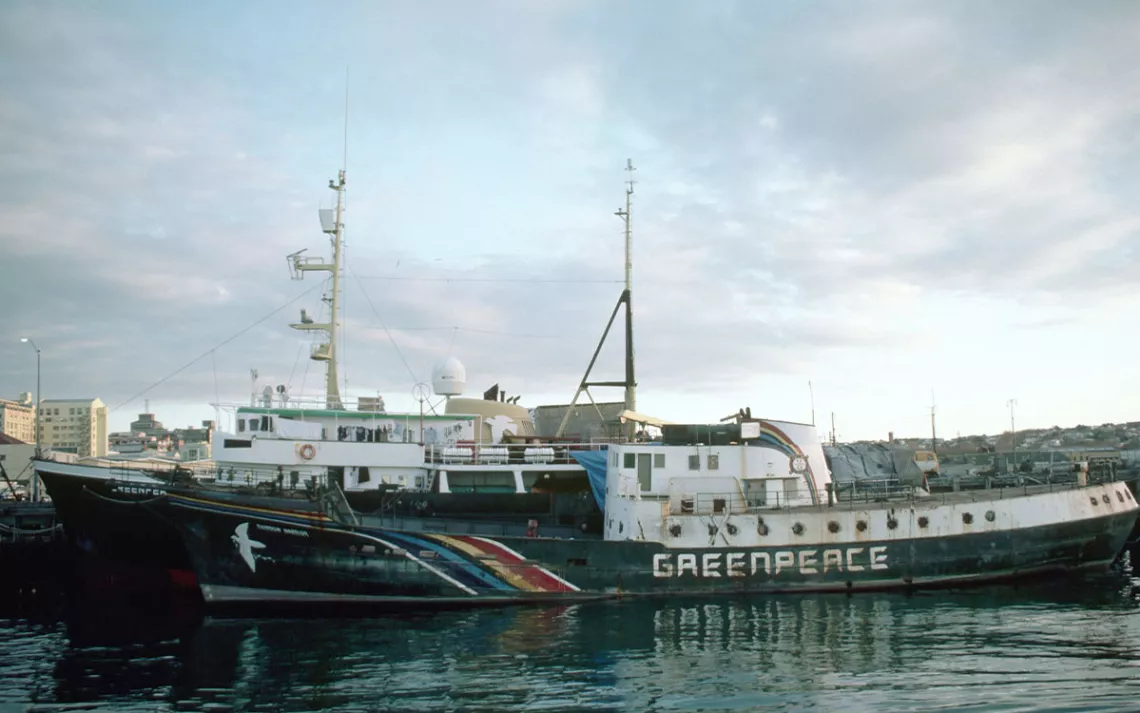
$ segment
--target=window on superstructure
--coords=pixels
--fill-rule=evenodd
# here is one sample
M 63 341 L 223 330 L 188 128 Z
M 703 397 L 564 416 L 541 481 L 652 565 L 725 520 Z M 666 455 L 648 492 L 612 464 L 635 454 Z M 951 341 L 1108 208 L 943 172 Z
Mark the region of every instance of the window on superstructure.
M 715 470 L 719 469 L 719 455 L 715 454 L 709 454 L 708 457 L 708 470 Z
M 244 433 L 246 429 L 245 419 L 237 419 L 237 433 Z
M 636 467 L 636 454 L 632 453 L 624 453 L 623 466 L 624 468 L 631 469 Z
M 653 468 L 658 469 L 665 468 L 665 453 L 655 453 L 654 455 Z
M 688 456 L 688 462 L 689 470 L 700 470 L 700 458 L 698 454 L 694 454 Z

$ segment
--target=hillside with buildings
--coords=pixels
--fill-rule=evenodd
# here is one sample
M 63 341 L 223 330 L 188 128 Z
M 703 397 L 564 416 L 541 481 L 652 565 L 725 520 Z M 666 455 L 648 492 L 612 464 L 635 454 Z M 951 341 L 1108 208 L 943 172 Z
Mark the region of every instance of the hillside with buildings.
M 939 438 L 932 444 L 931 437 L 915 437 L 896 439 L 894 441 L 916 448 L 934 450 L 941 455 L 956 455 L 1009 452 L 1015 450 L 1043 451 L 1054 450 L 1114 450 L 1127 451 L 1140 450 L 1140 421 L 1120 424 L 1108 423 L 1092 426 L 1083 424 L 1069 427 L 1054 426 L 1047 429 L 1029 429 L 992 435 L 970 435 L 949 439 Z
M 211 458 L 211 445 L 216 423 L 204 420 L 200 426 L 168 429 L 151 413 L 142 413 L 131 423 L 128 432 L 108 432 L 108 408 L 99 398 L 87 399 L 46 399 L 40 404 L 39 421 L 39 445 L 42 450 L 62 454 L 71 454 L 79 458 L 116 458 L 125 459 L 158 458 L 185 461 L 207 460 Z M 24 393 L 14 400 L 0 399 L 0 459 L 7 460 L 6 471 L 15 474 L 22 473 L 36 443 L 36 406 L 30 393 Z

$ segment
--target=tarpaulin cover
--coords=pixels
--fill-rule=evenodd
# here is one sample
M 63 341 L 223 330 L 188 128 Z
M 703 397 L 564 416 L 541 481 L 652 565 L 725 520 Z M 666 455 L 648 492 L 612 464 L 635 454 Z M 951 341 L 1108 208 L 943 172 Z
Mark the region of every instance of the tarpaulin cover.
M 578 451 L 572 451 L 571 455 L 586 470 L 593 494 L 600 510 L 604 512 L 604 507 L 608 450 Z

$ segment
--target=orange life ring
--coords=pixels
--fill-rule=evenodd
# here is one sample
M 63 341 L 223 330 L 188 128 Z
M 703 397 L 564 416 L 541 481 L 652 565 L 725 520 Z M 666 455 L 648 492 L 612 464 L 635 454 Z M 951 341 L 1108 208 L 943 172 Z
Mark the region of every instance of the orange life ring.
M 315 447 L 311 444 L 306 444 L 300 447 L 299 455 L 304 459 L 308 460 L 313 458 L 315 454 Z

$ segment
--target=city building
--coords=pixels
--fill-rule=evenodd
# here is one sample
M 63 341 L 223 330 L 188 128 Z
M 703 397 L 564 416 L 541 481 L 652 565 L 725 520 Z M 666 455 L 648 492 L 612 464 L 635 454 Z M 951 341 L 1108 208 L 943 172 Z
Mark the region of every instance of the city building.
M 22 393 L 18 400 L 0 399 L 0 433 L 16 439 L 24 443 L 33 443 L 35 439 L 35 406 L 31 393 Z
M 136 421 L 130 423 L 130 433 L 142 433 L 148 436 L 161 437 L 168 433 L 161 422 L 157 421 L 153 413 L 141 413 Z
M 33 472 L 31 465 L 31 460 L 34 454 L 34 445 L 20 440 L 0 432 L 0 466 L 3 466 L 4 472 L 13 483 L 17 482 L 26 483 L 30 480 Z M 0 490 L 7 491 L 9 486 L 0 479 Z M 9 491 L 5 497 L 12 494 Z
M 107 407 L 99 398 L 74 400 L 50 399 L 41 402 L 40 426 L 41 430 L 40 439 L 41 449 L 75 454 L 81 457 L 102 457 L 107 455 L 108 441 Z

